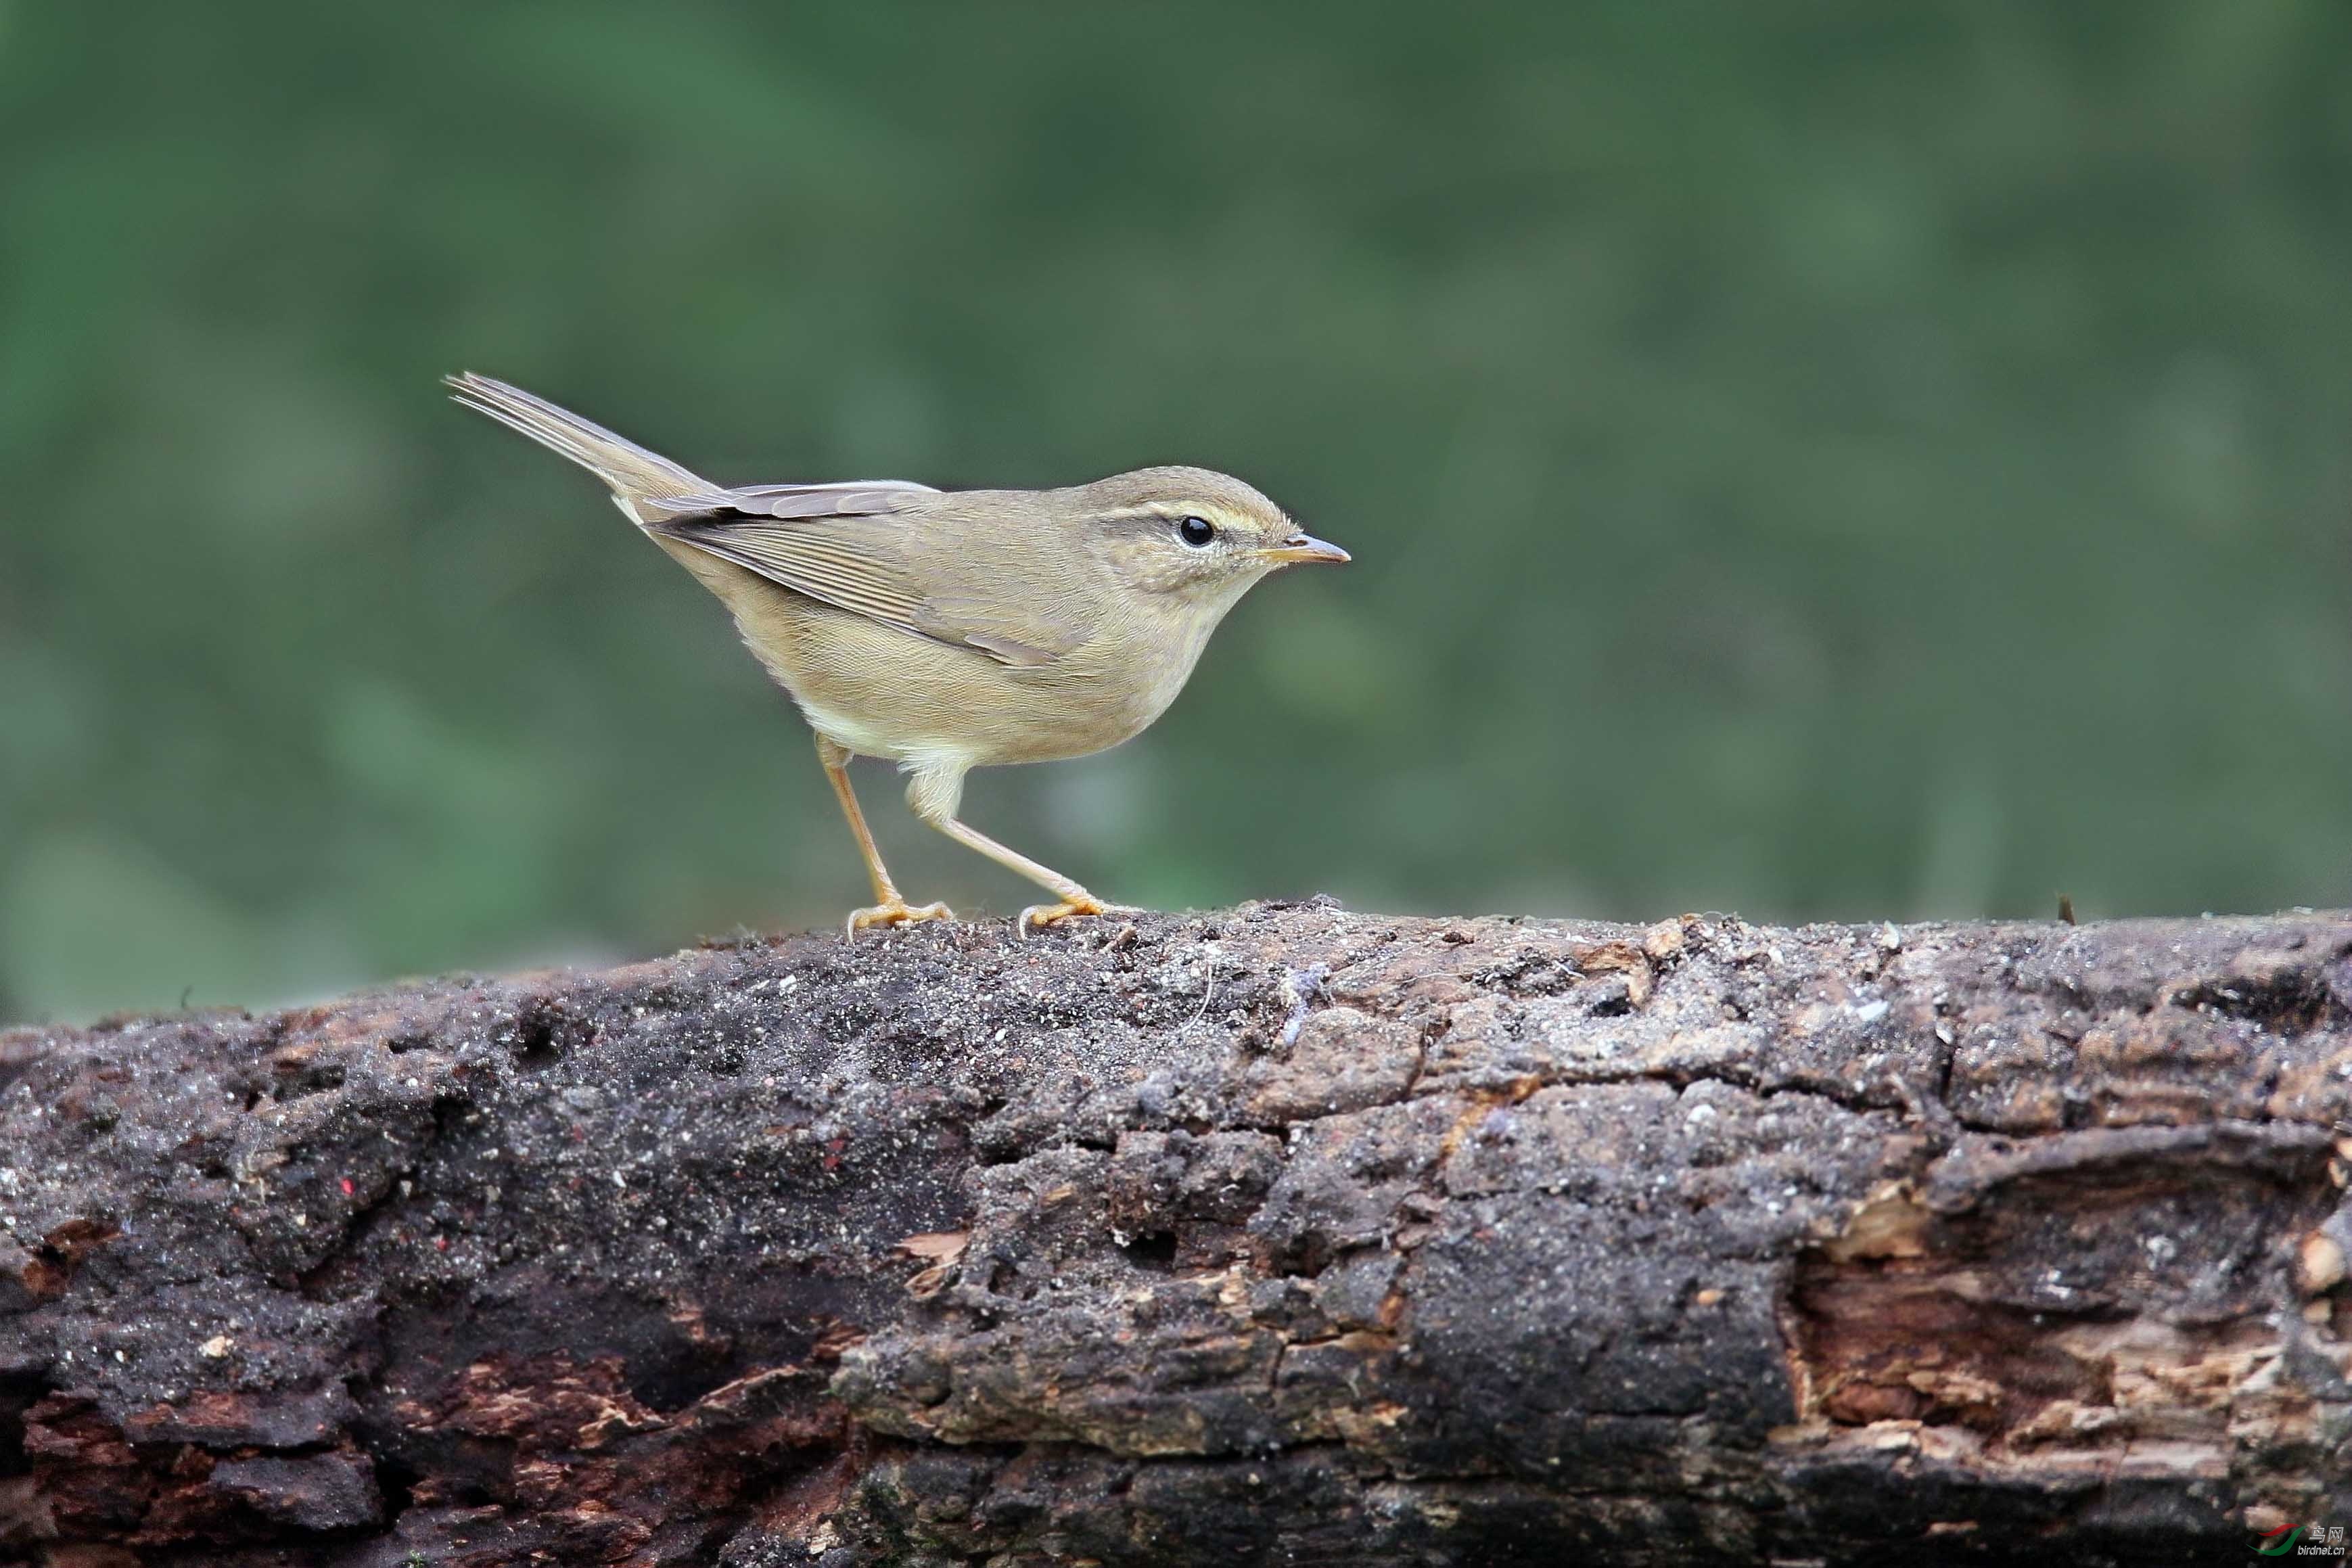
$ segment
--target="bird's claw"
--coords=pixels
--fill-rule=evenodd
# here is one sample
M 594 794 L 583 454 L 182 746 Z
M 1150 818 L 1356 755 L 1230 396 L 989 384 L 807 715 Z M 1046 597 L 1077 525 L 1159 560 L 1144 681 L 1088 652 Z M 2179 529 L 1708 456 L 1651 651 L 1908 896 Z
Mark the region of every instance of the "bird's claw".
M 955 918 L 951 910 L 941 901 L 911 908 L 901 900 L 894 899 L 882 904 L 852 911 L 845 923 L 845 934 L 853 939 L 859 931 L 876 926 L 891 927 L 930 921 L 951 921 Z
M 1055 904 L 1031 906 L 1022 911 L 1016 923 L 1017 934 L 1025 938 L 1035 929 L 1056 925 L 1074 918 L 1110 914 L 1140 912 L 1136 907 L 1108 904 L 1089 895 L 1081 895 Z

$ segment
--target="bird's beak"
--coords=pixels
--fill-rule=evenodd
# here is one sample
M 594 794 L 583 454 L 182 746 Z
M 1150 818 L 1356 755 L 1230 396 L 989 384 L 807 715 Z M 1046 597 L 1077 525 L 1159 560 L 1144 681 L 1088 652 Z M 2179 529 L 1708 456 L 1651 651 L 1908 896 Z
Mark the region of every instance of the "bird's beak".
M 1335 545 L 1314 538 L 1302 532 L 1286 539 L 1277 545 L 1259 551 L 1261 557 L 1278 565 L 1308 563 L 1344 563 L 1351 560 L 1349 552 Z

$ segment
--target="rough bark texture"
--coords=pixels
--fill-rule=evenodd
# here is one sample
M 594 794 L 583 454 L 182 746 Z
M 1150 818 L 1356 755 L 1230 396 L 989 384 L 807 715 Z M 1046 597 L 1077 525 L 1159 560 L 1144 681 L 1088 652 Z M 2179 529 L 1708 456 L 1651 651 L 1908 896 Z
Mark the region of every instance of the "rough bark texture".
M 2255 1529 L 2352 1518 L 2344 1121 L 2352 1076 L 2352 916 L 2053 926 L 1762 929 L 1716 917 L 1641 927 L 1355 916 L 1320 903 L 1102 925 L 1018 942 L 999 924 L 719 946 L 615 972 L 436 982 L 267 1017 L 184 1016 L 0 1035 L 0 1563 L 120 1564 L 1444 1563 L 2243 1561 Z

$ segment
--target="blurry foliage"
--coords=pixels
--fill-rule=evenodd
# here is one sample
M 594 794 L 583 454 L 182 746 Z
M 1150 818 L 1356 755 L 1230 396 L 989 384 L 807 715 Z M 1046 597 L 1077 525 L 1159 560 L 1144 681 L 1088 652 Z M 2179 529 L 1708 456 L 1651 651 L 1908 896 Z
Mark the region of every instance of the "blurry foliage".
M 1353 568 L 1275 581 L 1235 613 L 1183 700 L 1148 736 L 1099 760 L 976 777 L 971 819 L 1121 899 L 1181 905 L 1330 889 L 1360 906 L 1653 916 L 1699 907 L 1771 916 L 2049 913 L 2063 888 L 2086 915 L 2346 902 L 2352 861 L 2347 508 L 2352 384 L 2352 10 L 2337 0 L 1550 6 L 319 6 L 13 5 L 0 31 L 0 1016 L 273 1000 L 404 972 L 649 951 L 729 928 L 829 921 L 866 891 L 803 731 L 698 586 L 630 532 L 586 477 L 441 400 L 435 377 L 467 366 L 520 381 L 718 476 L 1050 485 L 1173 459 L 1234 469 L 1358 552 Z M 909 895 L 1007 910 L 1032 891 L 911 824 L 876 769 L 867 803 Z

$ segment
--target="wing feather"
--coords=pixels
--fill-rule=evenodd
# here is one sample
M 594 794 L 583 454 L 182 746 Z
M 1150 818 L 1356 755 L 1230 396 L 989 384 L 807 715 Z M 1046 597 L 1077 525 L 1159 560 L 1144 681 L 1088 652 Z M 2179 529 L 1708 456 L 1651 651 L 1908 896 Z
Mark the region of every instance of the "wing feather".
M 736 508 L 747 513 L 789 519 L 831 516 L 876 515 L 897 511 L 937 491 L 930 487 L 900 480 L 865 480 L 814 484 L 783 484 L 738 488 L 730 492 Z
M 888 481 L 827 486 L 773 486 L 730 492 L 736 503 L 727 510 L 671 519 L 653 525 L 656 531 L 812 598 L 929 640 L 973 648 L 1008 666 L 1032 668 L 1051 665 L 1087 640 L 1096 617 L 1074 610 L 1075 595 L 1041 592 L 1021 552 L 1002 549 L 1003 534 L 968 519 L 931 519 L 928 527 L 898 515 L 940 493 Z

